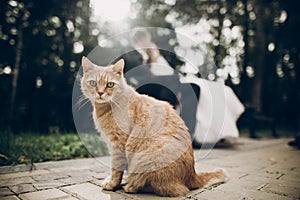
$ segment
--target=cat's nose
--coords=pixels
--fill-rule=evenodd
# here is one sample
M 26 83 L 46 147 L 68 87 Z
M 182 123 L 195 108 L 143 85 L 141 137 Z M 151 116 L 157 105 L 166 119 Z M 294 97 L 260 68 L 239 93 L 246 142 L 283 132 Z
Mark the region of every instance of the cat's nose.
M 97 93 L 99 96 L 100 97 L 105 93 L 101 92 L 97 92 Z

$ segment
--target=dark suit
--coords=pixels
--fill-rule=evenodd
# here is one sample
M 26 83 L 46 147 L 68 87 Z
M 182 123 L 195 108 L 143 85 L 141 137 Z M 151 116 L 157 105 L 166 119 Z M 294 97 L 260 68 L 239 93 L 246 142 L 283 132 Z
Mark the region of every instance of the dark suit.
M 183 84 L 179 82 L 179 77 L 177 73 L 173 75 L 161 76 L 155 76 L 151 73 L 150 69 L 150 65 L 148 62 L 144 62 L 142 57 L 136 50 L 132 50 L 122 56 L 125 61 L 125 65 L 124 74 L 126 79 L 129 84 L 136 88 L 138 92 L 142 94 L 146 94 L 154 97 L 158 99 L 167 101 L 175 107 L 179 103 L 181 108 L 181 116 L 190 130 L 190 134 L 193 135 L 195 130 L 196 114 L 200 89 L 197 85 L 193 84 Z M 182 95 L 182 99 L 178 102 L 177 98 L 176 96 L 180 91 Z

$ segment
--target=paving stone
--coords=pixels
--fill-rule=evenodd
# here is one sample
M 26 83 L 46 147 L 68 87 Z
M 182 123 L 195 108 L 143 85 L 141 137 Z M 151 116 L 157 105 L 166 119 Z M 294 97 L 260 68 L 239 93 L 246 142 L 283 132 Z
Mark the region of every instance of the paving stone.
M 117 190 L 116 193 L 118 193 L 122 195 L 126 196 L 135 200 L 169 200 L 179 200 L 190 199 L 194 200 L 196 199 L 192 197 L 198 194 L 203 191 L 203 189 L 193 190 L 189 192 L 186 196 L 182 197 L 163 197 L 153 194 L 149 193 L 141 194 L 143 193 L 133 194 L 125 193 L 123 189 L 121 190 Z
M 99 200 L 124 199 L 132 199 L 130 198 L 126 198 L 126 196 L 124 196 L 115 192 L 113 192 L 103 191 L 101 187 L 95 185 L 90 183 L 83 183 L 81 184 L 63 187 L 61 189 L 66 192 L 71 194 L 76 197 L 80 199 L 91 200 Z
M 108 159 L 104 157 L 100 157 L 102 158 L 86 159 L 85 159 L 76 160 L 76 162 L 70 161 L 65 162 L 63 161 L 58 161 L 59 164 L 54 164 L 54 162 L 49 166 L 48 167 L 46 163 L 44 166 L 46 168 L 50 171 L 53 172 L 63 172 L 63 173 L 72 171 L 87 170 L 85 169 L 91 170 L 95 172 L 104 172 L 110 169 L 111 168 L 104 165 L 99 161 L 97 160 Z M 56 167 L 51 167 L 51 165 L 54 166 Z M 77 162 L 80 161 L 81 160 L 81 162 Z
M 284 166 L 283 163 L 281 163 L 279 164 L 283 166 L 275 165 L 277 166 L 271 166 L 274 168 L 268 168 L 271 170 L 279 170 L 283 172 L 285 173 L 283 174 L 294 176 L 294 177 L 299 179 L 300 177 L 300 172 L 299 168 L 297 168 L 286 163 Z M 299 159 L 299 164 L 298 164 L 300 167 L 300 161 Z M 297 156 L 293 155 L 291 156 L 295 157 Z
M 65 167 L 68 168 L 73 167 L 82 168 L 88 168 L 91 166 L 96 165 L 98 164 L 96 160 L 93 158 L 87 158 L 83 159 L 78 159 L 68 160 L 56 161 L 52 161 L 40 163 L 35 164 L 36 168 L 39 169 L 52 169 Z
M 0 188 L 0 197 L 11 195 L 15 194 L 8 188 L 6 187 L 2 187 L 4 188 Z
M 266 192 L 259 190 L 267 184 L 260 182 L 259 183 L 243 181 L 239 180 L 230 180 L 230 181 L 217 187 L 212 194 L 208 193 L 207 192 L 205 197 L 209 197 L 209 195 L 214 195 L 218 194 L 218 195 L 223 193 L 224 197 L 231 197 L 228 199 L 270 199 L 268 197 L 272 196 L 273 197 L 278 197 L 273 199 L 280 199 L 280 195 L 273 195 L 265 194 Z M 212 199 L 217 198 L 217 196 L 212 196 Z M 266 198 L 262 198 L 265 197 L 266 197 Z
M 0 174 L 6 174 L 20 172 L 27 172 L 31 170 L 31 166 L 29 165 L 23 164 L 19 164 L 21 165 L 11 166 L 4 166 L 0 167 Z
M 98 173 L 110 171 L 111 168 L 108 166 L 100 165 L 102 166 L 94 166 L 90 168 L 91 171 L 98 172 Z
M 274 179 L 278 179 L 283 176 L 285 172 L 281 170 L 277 170 L 279 169 L 275 170 L 269 169 L 267 166 L 266 169 L 258 171 L 256 174 L 258 176 L 260 176 Z
M 31 176 L 34 180 L 39 181 L 55 180 L 60 179 L 67 178 L 70 176 L 63 173 L 48 173 L 50 174 L 45 174 L 33 176 Z
M 82 174 L 82 172 L 83 174 L 85 170 L 81 170 L 73 168 L 69 168 L 69 170 L 62 172 L 65 174 L 71 177 L 74 176 L 81 176 Z
M 0 187 L 7 186 L 17 185 L 27 183 L 31 183 L 36 182 L 30 177 L 23 177 L 19 178 L 5 179 L 0 181 Z
M 89 170 L 74 170 L 70 171 L 64 173 L 71 177 L 83 177 L 95 179 L 103 179 L 108 176 L 108 173 L 106 172 L 96 172 Z
M 49 168 L 49 171 L 56 173 L 66 173 L 66 174 L 70 171 L 76 171 L 76 169 L 79 170 L 75 167 L 70 166 L 68 167 L 61 167 Z
M 20 200 L 17 196 L 13 195 L 14 196 L 6 196 L 1 198 L 1 200 Z
M 214 199 L 224 199 L 226 196 L 226 199 L 241 199 L 242 195 L 238 193 L 234 193 L 221 190 L 206 190 L 202 192 L 191 197 L 194 199 L 203 199 L 207 200 Z
M 95 168 L 103 170 L 111 169 L 111 165 L 112 161 L 111 156 L 105 156 L 103 157 L 98 157 L 94 158 L 95 162 L 94 167 Z M 92 166 L 94 165 L 89 165 Z
M 266 192 L 259 190 L 254 190 L 242 189 L 239 193 L 243 194 L 242 195 L 242 198 L 239 199 L 249 199 L 262 200 L 271 199 L 278 200 L 276 199 L 285 200 L 291 200 L 291 198 L 289 197 L 284 196 L 272 193 Z
M 29 193 L 25 193 L 18 196 L 23 200 L 42 200 L 65 199 L 70 197 L 70 195 L 58 189 L 48 189 L 50 190 L 45 190 L 34 192 Z
M 63 198 L 60 200 L 77 200 L 79 199 L 74 197 L 70 196 L 72 197 Z
M 34 187 L 38 190 L 47 189 L 56 188 L 67 185 L 69 185 L 65 183 L 61 181 L 63 180 L 48 180 L 50 181 L 45 181 L 33 183 Z
M 32 184 L 19 184 L 21 185 L 10 186 L 9 188 L 14 192 L 17 194 L 19 194 L 27 192 L 32 192 L 37 190 L 34 188 Z
M 85 174 L 88 175 L 94 178 L 99 179 L 101 180 L 106 178 L 109 174 L 108 172 L 99 172 L 89 171 Z
M 292 184 L 299 184 L 299 182 L 300 178 L 293 174 L 284 174 L 284 175 L 278 178 L 278 180 L 286 182 L 290 182 Z
M 283 185 L 279 183 L 269 183 L 271 184 L 267 184 L 265 187 L 261 188 L 261 191 L 264 191 L 269 192 L 283 196 L 289 196 L 295 198 L 295 199 L 300 197 L 300 191 L 299 186 L 294 186 L 294 187 Z
M 257 164 L 259 165 L 253 164 L 257 161 L 253 158 L 249 159 L 246 155 L 245 158 L 241 157 L 238 155 L 236 155 L 237 157 L 233 159 L 231 158 L 222 158 L 214 159 L 203 162 L 202 161 L 202 165 L 205 164 L 207 164 L 211 166 L 214 166 L 214 168 L 223 168 L 229 171 L 239 172 L 241 173 L 245 173 L 254 172 L 262 169 L 265 167 L 261 164 Z
M 77 184 L 80 183 L 89 182 L 97 179 L 94 178 L 89 176 L 73 176 L 75 177 L 71 177 L 59 180 L 61 182 L 67 185 Z
M 91 182 L 91 183 L 100 187 L 101 187 L 103 180 L 94 180 L 89 182 Z
M 167 197 L 169 198 L 159 196 L 152 194 L 128 194 L 123 191 L 118 191 L 116 192 L 127 197 L 128 198 L 136 200 L 167 200 L 165 199 L 170 200 L 179 200 L 183 198 L 181 197 Z
M 248 175 L 243 177 L 242 177 L 239 179 L 230 180 L 229 182 L 224 184 L 220 185 L 220 188 L 225 189 L 232 187 L 234 188 L 235 186 L 237 189 L 244 188 L 253 189 L 255 190 L 259 188 L 263 185 L 276 181 L 276 179 L 272 179 L 272 178 L 258 176 L 251 174 Z
M 7 179 L 16 178 L 30 176 L 38 175 L 43 174 L 47 174 L 51 172 L 47 170 L 34 170 L 32 171 L 20 172 L 5 174 L 0 174 L 0 180 Z
M 224 149 L 197 149 L 195 150 L 194 151 L 194 157 L 196 162 L 200 162 L 205 161 L 212 159 L 216 159 L 229 156 L 233 154 L 231 153 L 234 153 L 234 150 L 228 149 L 225 152 Z

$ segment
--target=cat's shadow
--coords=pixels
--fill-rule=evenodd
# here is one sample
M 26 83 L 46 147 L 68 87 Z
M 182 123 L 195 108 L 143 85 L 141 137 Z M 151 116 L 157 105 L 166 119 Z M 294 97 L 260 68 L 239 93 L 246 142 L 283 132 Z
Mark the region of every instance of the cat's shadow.
M 193 141 L 193 147 L 195 150 L 202 149 L 216 149 L 229 150 L 233 150 L 238 148 L 239 143 L 225 140 L 224 141 L 223 139 L 216 143 L 200 143 Z
M 103 193 L 106 195 L 110 195 L 105 199 L 114 200 L 125 199 L 130 198 L 145 199 L 158 200 L 162 199 L 166 199 L 167 198 L 165 197 L 159 196 L 155 194 L 152 192 L 146 192 L 146 191 L 135 193 L 126 193 L 123 188 L 121 188 L 115 191 L 108 191 L 102 190 L 102 194 Z M 168 199 L 172 200 L 173 198 L 172 197 L 168 197 L 167 199 Z M 179 197 L 175 198 L 173 199 L 179 199 L 177 198 Z

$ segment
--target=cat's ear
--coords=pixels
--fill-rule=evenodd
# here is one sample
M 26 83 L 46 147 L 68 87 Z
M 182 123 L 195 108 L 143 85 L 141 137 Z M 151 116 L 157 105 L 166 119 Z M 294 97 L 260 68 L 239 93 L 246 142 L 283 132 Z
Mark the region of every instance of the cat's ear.
M 125 63 L 123 59 L 120 59 L 118 62 L 113 65 L 113 71 L 114 71 L 119 74 L 122 75 L 123 73 L 123 71 Z
M 94 68 L 94 64 L 86 57 L 84 55 L 82 58 L 82 62 L 83 72 L 86 72 Z

